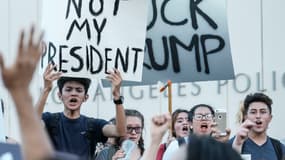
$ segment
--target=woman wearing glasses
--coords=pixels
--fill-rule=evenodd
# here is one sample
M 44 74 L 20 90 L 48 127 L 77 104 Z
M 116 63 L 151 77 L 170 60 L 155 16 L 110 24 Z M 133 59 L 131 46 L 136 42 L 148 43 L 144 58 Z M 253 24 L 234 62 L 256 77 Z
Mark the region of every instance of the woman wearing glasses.
M 115 160 L 126 157 L 126 151 L 123 150 L 121 146 L 123 142 L 123 141 L 127 139 L 132 141 L 135 144 L 130 153 L 130 155 L 128 155 L 129 159 L 134 160 L 135 160 L 139 159 L 142 155 L 145 149 L 144 146 L 144 141 L 142 136 L 142 132 L 144 127 L 144 118 L 142 114 L 138 111 L 133 109 L 125 109 L 126 123 L 126 128 L 127 130 L 126 137 L 116 138 L 116 144 L 107 148 L 107 149 L 102 150 L 98 155 L 95 160 Z
M 200 136 L 211 135 L 215 129 L 214 130 L 215 125 L 216 125 L 214 120 L 215 114 L 214 108 L 210 106 L 205 104 L 199 104 L 194 106 L 193 106 L 189 112 L 190 130 L 190 135 L 193 134 Z M 163 156 L 163 160 L 167 160 L 172 159 L 172 158 L 174 154 L 179 148 L 178 140 L 175 140 L 170 143 L 165 152 Z M 223 139 L 229 139 L 229 135 L 230 133 L 222 138 L 218 137 L 216 138 L 220 138 L 217 140 L 226 141 Z M 190 140 L 187 138 L 189 137 L 184 137 L 184 138 L 187 144 Z

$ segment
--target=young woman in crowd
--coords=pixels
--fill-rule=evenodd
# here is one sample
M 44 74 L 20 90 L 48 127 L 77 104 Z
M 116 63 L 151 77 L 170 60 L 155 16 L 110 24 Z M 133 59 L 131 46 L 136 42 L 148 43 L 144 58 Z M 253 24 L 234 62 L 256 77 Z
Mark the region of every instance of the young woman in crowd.
M 116 160 L 122 158 L 126 156 L 126 152 L 123 150 L 121 146 L 124 140 L 128 139 L 134 142 L 134 147 L 130 155 L 128 155 L 130 159 L 139 159 L 142 155 L 145 149 L 144 146 L 144 141 L 142 136 L 144 125 L 144 118 L 142 114 L 138 111 L 133 109 L 125 109 L 126 122 L 126 126 L 127 130 L 126 137 L 116 138 L 116 143 L 113 145 L 101 151 L 98 155 L 95 160 L 107 160 L 105 159 Z
M 187 137 L 189 135 L 190 125 L 188 115 L 188 111 L 184 109 L 176 109 L 172 114 L 171 129 L 171 133 L 168 138 L 166 143 L 162 143 L 159 148 L 157 154 L 156 160 L 162 160 L 163 155 L 167 147 L 171 142 L 177 138 L 183 137 Z

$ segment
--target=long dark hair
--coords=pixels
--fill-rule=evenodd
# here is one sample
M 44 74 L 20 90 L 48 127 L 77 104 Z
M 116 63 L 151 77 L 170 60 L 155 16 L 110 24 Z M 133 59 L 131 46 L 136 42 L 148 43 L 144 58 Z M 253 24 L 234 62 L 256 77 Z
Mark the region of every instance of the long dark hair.
M 141 151 L 141 155 L 143 154 L 145 150 L 144 145 L 144 140 L 142 134 L 143 136 L 144 122 L 144 116 L 138 111 L 134 109 L 125 109 L 125 113 L 126 117 L 131 116 L 138 117 L 141 121 L 142 125 L 142 129 L 141 136 L 138 142 L 138 145 Z
M 171 121 L 172 125 L 171 123 L 172 127 L 172 136 L 176 137 L 177 139 L 177 137 L 174 126 L 175 123 L 179 114 L 182 113 L 188 113 L 186 114 L 190 113 L 186 110 L 184 109 L 176 109 L 172 114 L 172 123 Z

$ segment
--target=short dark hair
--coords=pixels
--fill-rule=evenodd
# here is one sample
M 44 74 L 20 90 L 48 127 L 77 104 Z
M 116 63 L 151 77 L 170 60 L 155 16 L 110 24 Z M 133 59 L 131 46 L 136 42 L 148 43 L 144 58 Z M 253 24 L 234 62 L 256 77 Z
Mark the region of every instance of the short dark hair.
M 57 85 L 59 89 L 60 93 L 62 93 L 62 91 L 63 87 L 66 82 L 74 81 L 79 83 L 83 85 L 85 90 L 85 94 L 87 93 L 90 85 L 91 81 L 89 78 L 75 77 L 69 77 L 63 76 L 59 78 L 57 82 Z
M 208 108 L 211 112 L 212 115 L 215 116 L 215 112 L 212 106 L 205 104 L 198 104 L 194 106 L 190 109 L 188 116 L 189 118 L 190 123 L 191 122 L 193 122 L 193 118 L 196 110 L 197 108 L 204 107 Z
M 252 93 L 247 95 L 244 101 L 244 111 L 243 115 L 246 115 L 248 111 L 249 107 L 250 104 L 254 102 L 262 102 L 266 104 L 269 110 L 270 114 L 272 113 L 272 109 L 271 106 L 273 103 L 271 98 L 263 93 L 262 93 L 256 92 L 258 93 Z

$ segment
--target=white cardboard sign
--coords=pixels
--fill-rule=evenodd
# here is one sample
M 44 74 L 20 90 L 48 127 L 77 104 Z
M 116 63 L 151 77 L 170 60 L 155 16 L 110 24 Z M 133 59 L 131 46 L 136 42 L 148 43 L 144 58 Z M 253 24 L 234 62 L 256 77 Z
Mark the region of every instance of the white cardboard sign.
M 124 80 L 141 81 L 142 73 L 142 67 L 144 56 L 145 39 L 147 20 L 147 1 L 141 0 L 59 0 L 42 0 L 42 27 L 45 32 L 45 45 L 42 58 L 40 64 L 40 72 L 41 74 L 49 62 L 57 64 L 57 69 L 61 71 L 67 76 L 85 77 L 94 78 L 104 78 L 109 70 L 114 68 L 118 68 L 122 74 Z

